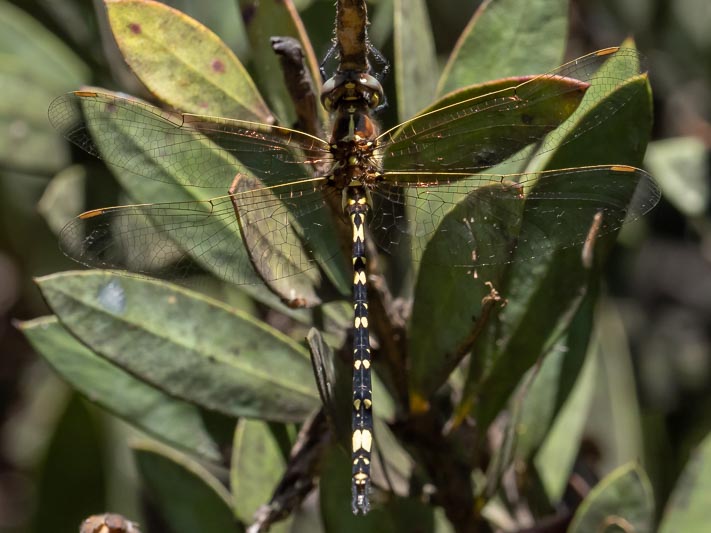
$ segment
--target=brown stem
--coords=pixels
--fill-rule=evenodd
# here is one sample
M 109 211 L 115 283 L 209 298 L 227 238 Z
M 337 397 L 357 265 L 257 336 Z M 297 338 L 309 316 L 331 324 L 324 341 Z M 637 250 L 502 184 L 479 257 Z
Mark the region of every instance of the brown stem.
M 297 39 L 290 37 L 271 37 L 272 49 L 279 58 L 284 80 L 295 109 L 297 116 L 297 129 L 318 137 L 322 139 L 324 135 L 318 115 L 318 108 L 319 104 L 312 77 L 305 63 L 305 57 L 300 43 Z

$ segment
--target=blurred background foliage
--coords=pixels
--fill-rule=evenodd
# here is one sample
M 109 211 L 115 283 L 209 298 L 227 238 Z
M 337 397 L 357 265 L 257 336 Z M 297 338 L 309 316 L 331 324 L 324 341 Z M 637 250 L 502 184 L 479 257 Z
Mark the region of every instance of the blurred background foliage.
M 48 314 L 31 277 L 76 267 L 57 248 L 55 232 L 86 204 L 110 205 L 118 193 L 104 166 L 85 154 L 71 154 L 70 147 L 51 130 L 45 112 L 53 97 L 83 85 L 95 85 L 151 98 L 125 65 L 113 41 L 99 1 L 0 0 L 0 333 L 0 531 L 59 531 L 74 531 L 79 518 L 109 507 L 138 517 L 138 497 L 125 442 L 128 428 L 73 394 L 32 351 L 12 322 Z M 660 514 L 691 452 L 708 433 L 711 422 L 711 239 L 708 154 L 711 143 L 711 4 L 706 0 L 572 0 L 568 58 L 619 43 L 630 34 L 648 58 L 655 101 L 654 142 L 649 146 L 645 164 L 663 188 L 663 202 L 633 231 L 646 233 L 639 249 L 619 249 L 607 271 L 608 292 L 596 342 L 604 363 L 590 412 L 605 415 L 591 418 L 586 428 L 583 452 L 595 458 L 602 474 L 627 461 L 640 457 L 652 482 Z M 236 0 L 165 1 L 211 27 L 251 67 L 248 47 Z M 479 1 L 431 0 L 429 7 L 437 51 L 444 61 Z M 329 47 L 333 17 L 333 0 L 296 1 L 317 55 L 323 56 Z M 392 2 L 381 0 L 371 4 L 371 39 L 386 57 L 392 57 Z M 66 195 L 65 190 L 85 191 L 87 199 Z M 385 92 L 394 95 L 391 79 Z M 88 172 L 93 179 L 81 187 Z M 640 238 L 627 235 L 631 243 Z

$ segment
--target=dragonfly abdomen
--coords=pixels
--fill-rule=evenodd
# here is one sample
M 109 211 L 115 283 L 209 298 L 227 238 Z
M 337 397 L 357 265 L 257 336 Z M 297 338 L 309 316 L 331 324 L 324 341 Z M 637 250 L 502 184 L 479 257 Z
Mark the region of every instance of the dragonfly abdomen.
M 353 493 L 352 508 L 354 513 L 367 513 L 369 509 L 368 496 L 370 477 L 371 450 L 373 442 L 372 398 L 371 375 L 371 358 L 368 327 L 368 315 L 365 243 L 365 218 L 368 208 L 366 193 L 364 186 L 350 186 L 347 192 L 346 212 L 351 220 L 353 237 L 352 256 L 354 277 L 353 290 L 354 314 L 353 363 L 352 459 Z

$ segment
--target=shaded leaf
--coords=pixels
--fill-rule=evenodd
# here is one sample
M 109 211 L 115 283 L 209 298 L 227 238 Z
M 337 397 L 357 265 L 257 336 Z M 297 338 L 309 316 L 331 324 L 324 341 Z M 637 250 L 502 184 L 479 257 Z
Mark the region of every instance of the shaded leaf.
M 645 163 L 656 177 L 665 196 L 679 211 L 690 217 L 702 216 L 708 208 L 711 194 L 708 181 L 708 159 L 706 146 L 702 140 L 697 137 L 681 137 L 659 140 L 650 143 L 645 159 Z
M 173 395 L 227 415 L 253 417 L 279 421 L 301 421 L 319 404 L 306 350 L 284 335 L 244 313 L 229 308 L 210 299 L 166 283 L 118 275 L 110 272 L 90 271 L 58 274 L 37 280 L 45 298 L 65 326 L 90 348 L 141 379 Z
M 22 323 L 21 328 L 34 347 L 65 380 L 92 401 L 136 427 L 165 442 L 216 462 L 222 459 L 219 451 L 204 426 L 199 410 L 192 405 L 169 396 L 159 390 L 144 383 L 98 356 L 71 336 L 55 317 L 45 317 Z
M 594 314 L 594 309 L 597 293 L 595 291 L 587 294 L 571 323 L 565 335 L 559 342 L 555 343 L 545 356 L 542 363 L 535 373 L 530 387 L 521 399 L 521 413 L 517 423 L 517 434 L 516 455 L 519 460 L 527 460 L 538 451 L 540 446 L 546 439 L 557 417 L 568 401 L 572 392 L 584 385 L 581 373 L 587 361 L 588 374 L 594 373 L 594 366 L 587 356 Z M 581 421 L 585 420 L 584 412 L 579 412 L 577 418 Z M 574 443 L 575 438 L 568 439 Z M 577 433 L 571 432 L 569 437 Z
M 711 522 L 711 510 L 709 503 L 711 496 L 711 436 L 707 436 L 693 452 L 667 504 L 659 529 L 659 533 L 704 533 Z
M 279 442 L 267 423 L 244 419 L 239 421 L 234 436 L 230 475 L 233 507 L 236 515 L 246 523 L 251 522 L 255 513 L 259 507 L 268 503 L 285 470 L 286 459 L 282 452 Z M 272 531 L 288 531 L 287 524 L 281 522 L 273 526 Z
M 69 154 L 65 144 L 57 133 L 52 130 L 47 123 L 46 106 L 56 94 L 56 88 L 52 86 L 46 87 L 37 75 L 28 70 L 19 57 L 0 55 L 0 88 L 4 96 L 0 101 L 0 162 L 6 167 L 30 172 L 45 173 L 55 172 L 67 164 Z
M 325 341 L 320 331 L 315 328 L 311 328 L 306 339 L 310 349 L 313 369 L 320 397 L 326 417 L 331 429 L 336 437 L 343 445 L 347 444 L 350 437 L 350 419 L 347 415 L 352 407 L 352 394 L 350 384 L 351 367 L 346 365 L 341 359 L 335 356 L 332 349 Z
M 41 24 L 22 11 L 8 2 L 4 0 L 0 4 L 0 53 L 13 56 L 13 60 L 18 62 L 20 71 L 29 75 L 48 91 L 62 92 L 80 85 L 90 77 L 86 67 L 63 42 L 50 32 Z M 35 90 L 35 87 L 26 87 L 30 90 Z
M 642 532 L 653 531 L 654 517 L 654 503 L 652 491 L 648 478 L 640 466 L 632 463 L 620 467 L 601 480 L 586 497 L 578 508 L 568 529 L 568 533 L 576 533 L 626 531 L 637 531 Z
M 423 0 L 394 0 L 394 48 L 395 82 L 399 119 L 403 121 L 413 116 L 431 102 L 435 92 L 436 74 L 438 68 L 433 35 L 426 4 Z
M 535 0 L 531 1 L 509 0 L 488 1 L 481 4 L 460 37 L 441 76 L 437 91 L 440 95 L 458 88 L 496 78 L 547 71 L 562 61 L 567 33 L 567 0 Z
M 583 436 L 596 381 L 597 362 L 594 357 L 589 357 L 578 375 L 574 387 L 557 413 L 556 418 L 536 454 L 534 460 L 538 474 L 549 501 L 558 502 L 562 500 L 575 461 L 580 451 L 580 446 Z
M 135 460 L 141 477 L 159 508 L 164 519 L 175 533 L 220 533 L 245 531 L 242 525 L 237 522 L 230 508 L 230 497 L 227 491 L 214 476 L 197 463 L 167 448 L 160 447 L 149 442 L 134 444 L 133 448 Z
M 71 218 L 81 211 L 85 203 L 85 194 L 87 182 L 87 168 L 81 165 L 70 165 L 55 175 L 48 184 L 37 205 L 37 210 L 42 216 L 53 233 L 59 235 L 62 229 Z
M 503 444 L 494 450 L 493 458 L 487 469 L 487 483 L 486 494 L 493 494 L 497 491 L 506 471 L 513 465 L 528 465 L 536 455 L 537 476 L 541 483 L 533 489 L 532 497 L 550 502 L 559 500 L 558 483 L 565 484 L 569 475 L 568 460 L 572 461 L 578 451 L 580 434 L 586 419 L 583 415 L 588 409 L 585 392 L 589 392 L 587 386 L 594 371 L 594 357 L 586 357 L 596 293 L 588 293 L 564 337 L 555 342 L 543 356 L 543 362 L 533 367 L 522 379 L 510 402 L 511 419 L 507 426 Z M 580 376 L 583 365 L 587 361 L 585 378 Z M 545 494 L 539 493 L 541 484 L 546 490 Z M 549 456 L 553 464 L 547 464 Z
M 594 442 L 601 452 L 597 467 L 602 473 L 607 473 L 619 465 L 636 460 L 645 455 L 646 450 L 645 435 L 643 431 L 641 409 L 637 395 L 635 370 L 630 351 L 630 340 L 620 311 L 612 301 L 602 300 L 591 347 L 596 351 L 598 362 L 597 380 L 594 388 L 595 392 L 591 412 L 596 414 L 588 419 L 586 430 L 586 438 Z
M 241 0 L 239 1 L 252 51 L 252 64 L 256 78 L 281 124 L 292 125 L 295 119 L 292 103 L 287 90 L 278 58 L 272 48 L 270 40 L 273 36 L 297 38 L 300 43 L 310 75 L 316 85 L 314 89 L 318 95 L 318 85 L 320 78 L 318 61 L 294 3 L 290 0 Z M 318 105 L 317 112 L 321 114 L 322 121 L 326 119 L 325 113 L 322 107 Z
M 49 524 L 57 531 L 76 531 L 81 521 L 87 516 L 106 506 L 107 500 L 101 429 L 78 395 L 73 395 L 67 405 L 53 432 L 44 460 L 40 468 L 32 517 L 33 523 L 29 531 L 39 533 Z M 67 506 L 67 494 L 72 496 L 73 506 Z

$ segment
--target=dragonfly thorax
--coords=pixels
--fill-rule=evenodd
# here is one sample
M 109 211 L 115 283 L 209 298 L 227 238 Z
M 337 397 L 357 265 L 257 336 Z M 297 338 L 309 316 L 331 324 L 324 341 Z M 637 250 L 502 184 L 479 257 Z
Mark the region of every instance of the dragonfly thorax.
M 339 110 L 336 114 L 330 145 L 330 149 L 335 163 L 332 172 L 332 183 L 341 190 L 352 185 L 360 185 L 370 188 L 380 177 L 381 173 L 373 154 L 376 147 L 377 127 L 366 110 L 352 106 L 346 109 Z
M 351 186 L 361 186 L 370 187 L 381 175 L 373 155 L 375 149 L 378 132 L 377 124 L 371 116 L 373 112 L 383 101 L 383 90 L 378 80 L 368 73 L 357 71 L 338 71 L 334 76 L 325 82 L 321 95 L 322 104 L 333 116 L 333 128 L 329 145 L 334 161 L 331 183 L 341 190 Z

